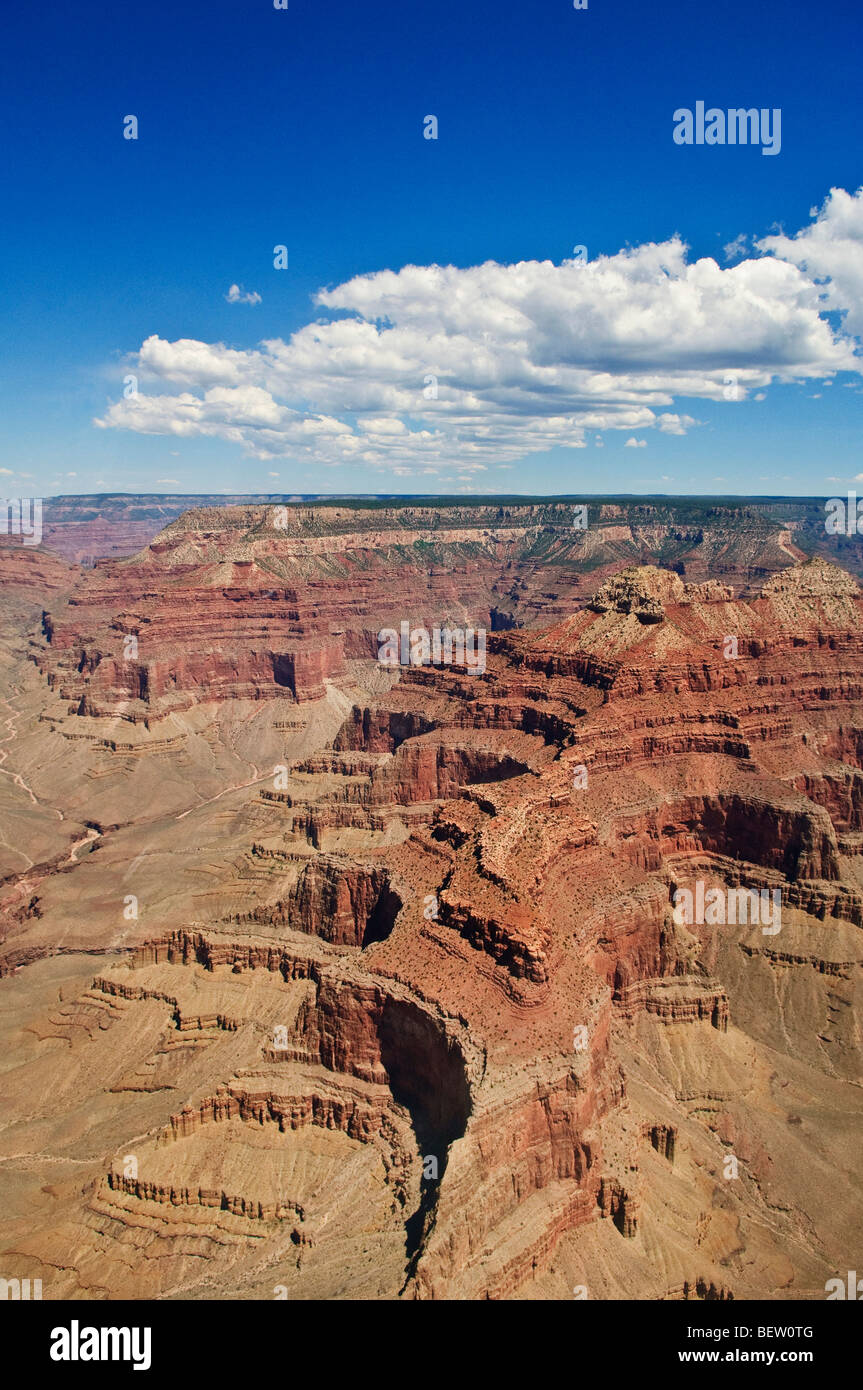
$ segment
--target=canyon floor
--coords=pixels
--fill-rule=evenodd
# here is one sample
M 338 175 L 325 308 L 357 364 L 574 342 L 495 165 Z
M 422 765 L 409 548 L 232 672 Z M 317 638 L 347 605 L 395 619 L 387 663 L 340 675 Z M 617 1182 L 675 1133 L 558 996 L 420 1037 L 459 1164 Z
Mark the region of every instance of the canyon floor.
M 859 1267 L 863 912 L 863 609 L 859 545 L 827 553 L 807 512 L 603 505 L 580 530 L 569 506 L 502 504 L 474 507 L 201 506 L 172 519 L 136 553 L 78 566 L 103 524 L 57 550 L 0 546 L 0 1275 L 42 1280 L 44 1299 L 824 1299 L 826 1281 Z M 381 666 L 377 634 L 401 624 L 484 629 L 484 665 Z M 749 919 L 732 923 L 709 911 L 681 921 L 680 896 L 749 902 Z M 782 907 L 768 926 L 741 889 Z

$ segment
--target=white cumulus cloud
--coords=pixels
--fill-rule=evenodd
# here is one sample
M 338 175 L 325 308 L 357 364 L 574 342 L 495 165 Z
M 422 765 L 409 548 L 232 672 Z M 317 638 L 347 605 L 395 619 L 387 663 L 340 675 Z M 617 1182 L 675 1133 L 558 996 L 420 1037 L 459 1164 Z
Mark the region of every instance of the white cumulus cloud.
M 254 291 L 245 292 L 240 285 L 235 283 L 230 286 L 225 298 L 230 303 L 241 303 L 251 305 L 255 305 L 262 302 L 260 294 Z
M 480 470 L 559 446 L 579 448 L 613 430 L 626 432 L 629 448 L 646 445 L 632 433 L 651 430 L 679 437 L 699 423 L 680 403 L 704 400 L 726 405 L 728 375 L 734 374 L 737 400 L 763 396 L 771 385 L 829 380 L 837 371 L 862 370 L 855 335 L 863 331 L 863 196 L 833 189 L 811 224 L 796 235 L 764 237 L 750 257 L 725 268 L 709 257 L 692 261 L 681 238 L 638 246 L 586 262 L 528 261 L 467 267 L 413 265 L 361 275 L 316 295 L 318 316 L 287 338 L 270 339 L 247 351 L 185 337 L 172 342 L 152 333 L 137 353 L 137 370 L 148 389 L 111 405 L 96 425 L 145 433 L 225 439 L 263 460 L 287 457 L 316 466 L 361 463 L 374 468 L 421 473 L 439 467 Z
M 820 209 L 812 209 L 814 221 L 793 236 L 779 235 L 768 236 L 757 243 L 758 248 L 801 268 L 822 286 L 821 292 L 825 306 L 844 314 L 846 329 L 859 337 L 863 333 L 863 187 L 853 195 L 842 189 L 833 188 Z

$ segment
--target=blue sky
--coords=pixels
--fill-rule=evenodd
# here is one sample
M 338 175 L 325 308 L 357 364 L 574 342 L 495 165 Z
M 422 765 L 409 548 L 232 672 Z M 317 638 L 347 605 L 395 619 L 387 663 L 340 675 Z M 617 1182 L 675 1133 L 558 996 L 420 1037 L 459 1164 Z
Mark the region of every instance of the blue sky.
M 0 483 L 7 494 L 109 491 L 656 492 L 834 493 L 860 474 L 861 379 L 855 349 L 863 319 L 863 214 L 858 59 L 863 21 L 852 3 L 729 3 L 705 13 L 677 0 L 657 5 L 591 0 L 582 12 L 561 0 L 420 4 L 295 0 L 282 12 L 261 0 L 215 0 L 202 6 L 41 3 L 6 15 L 2 61 L 2 341 L 0 345 Z M 772 158 L 753 147 L 675 145 L 672 112 L 700 100 L 714 107 L 781 108 L 782 151 Z M 273 269 L 274 245 L 288 246 L 288 270 Z M 138 140 L 123 139 L 125 115 L 138 116 Z M 422 138 L 426 115 L 438 116 L 438 139 Z M 260 303 L 227 302 L 234 283 Z M 139 396 L 123 399 L 126 374 L 137 375 Z M 587 246 L 587 264 L 573 266 L 573 247 Z M 781 237 L 759 253 L 752 240 Z

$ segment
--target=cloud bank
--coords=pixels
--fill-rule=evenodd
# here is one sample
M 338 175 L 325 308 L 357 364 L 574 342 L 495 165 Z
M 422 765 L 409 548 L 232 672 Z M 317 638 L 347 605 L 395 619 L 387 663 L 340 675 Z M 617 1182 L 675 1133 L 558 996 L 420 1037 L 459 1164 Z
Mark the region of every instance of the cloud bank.
M 698 421 L 674 406 L 682 400 L 740 401 L 777 383 L 801 383 L 863 368 L 858 339 L 863 331 L 863 194 L 834 189 L 803 231 L 757 240 L 752 256 L 724 269 L 709 257 L 692 262 L 680 237 L 588 261 L 488 263 L 473 267 L 413 266 L 361 275 L 315 296 L 323 316 L 291 334 L 246 351 L 190 339 L 146 338 L 137 355 L 140 393 L 113 404 L 95 425 L 152 434 L 213 437 L 237 444 L 260 460 L 287 457 L 321 466 L 358 462 L 405 476 L 455 465 L 466 475 L 557 446 L 585 447 L 587 434 L 656 430 L 682 436 Z

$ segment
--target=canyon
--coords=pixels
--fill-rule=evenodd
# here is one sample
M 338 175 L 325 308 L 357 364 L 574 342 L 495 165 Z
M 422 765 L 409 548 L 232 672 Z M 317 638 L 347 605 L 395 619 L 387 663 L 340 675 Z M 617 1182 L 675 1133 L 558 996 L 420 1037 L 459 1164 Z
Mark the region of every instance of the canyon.
M 591 501 L 584 529 L 564 501 L 266 503 L 231 499 L 132 523 L 161 526 L 129 555 L 92 553 L 105 542 L 67 518 L 66 547 L 0 545 L 0 986 L 3 1003 L 0 1264 L 7 1278 L 42 1279 L 45 1299 L 822 1299 L 826 1281 L 855 1266 L 860 1231 L 861 963 L 863 956 L 863 543 L 829 536 L 808 504 Z M 487 629 L 485 665 L 382 666 L 377 635 L 401 623 Z M 697 885 L 781 895 L 781 928 L 678 920 L 674 893 Z

